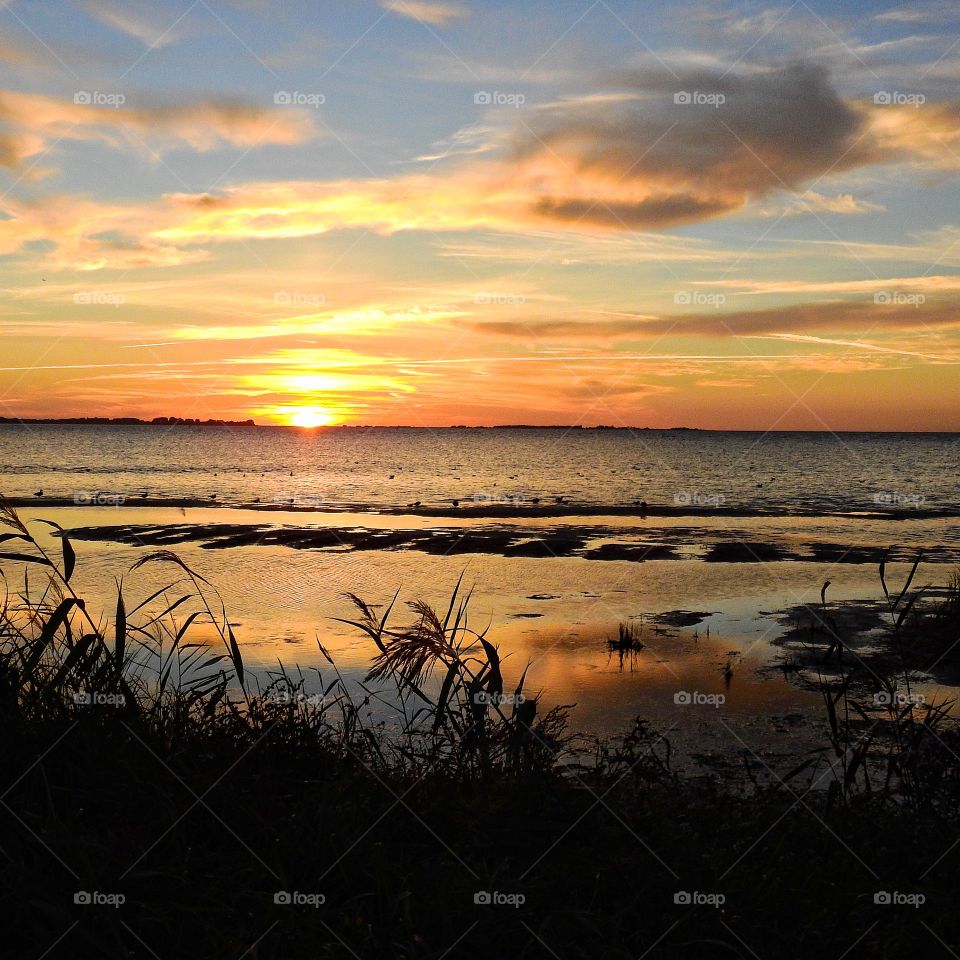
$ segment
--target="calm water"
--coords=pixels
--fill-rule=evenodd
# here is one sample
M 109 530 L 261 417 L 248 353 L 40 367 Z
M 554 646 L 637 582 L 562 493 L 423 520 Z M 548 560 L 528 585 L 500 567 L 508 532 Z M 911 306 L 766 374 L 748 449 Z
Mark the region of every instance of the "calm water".
M 112 616 L 114 579 L 154 545 L 109 533 L 121 527 L 186 533 L 169 545 L 221 591 L 252 671 L 263 677 L 278 663 L 323 667 L 315 641 L 322 638 L 347 674 L 361 677 L 372 653 L 369 642 L 336 620 L 352 613 L 342 594 L 351 590 L 373 603 L 422 598 L 443 609 L 461 572 L 475 589 L 471 616 L 505 652 L 508 683 L 530 663 L 529 682 L 550 703 L 576 703 L 575 726 L 598 732 L 623 732 L 637 714 L 655 719 L 688 754 L 737 752 L 744 743 L 766 756 L 809 748 L 820 700 L 777 672 L 784 610 L 817 602 L 826 579 L 834 601 L 879 599 L 876 557 L 829 559 L 814 546 L 923 547 L 931 552 L 923 582 L 945 583 L 960 553 L 959 437 L 952 435 L 776 434 L 498 429 L 470 430 L 349 429 L 311 432 L 301 430 L 1 425 L 0 430 L 0 493 L 28 501 L 20 512 L 75 528 L 108 528 L 107 534 L 78 537 L 77 586 Z M 500 531 L 508 524 L 521 538 L 543 538 L 558 548 L 538 556 L 499 550 L 434 551 L 390 543 L 382 548 L 294 547 L 253 537 L 223 549 L 210 549 L 217 538 L 253 527 L 312 535 L 328 527 L 385 533 Z M 604 644 L 622 621 L 644 622 L 646 646 L 633 663 L 621 665 Z M 708 562 L 718 544 L 779 544 L 790 556 L 756 562 Z M 674 551 L 671 559 L 598 559 L 596 551 L 609 544 L 656 544 Z M 679 709 L 673 699 L 679 690 L 726 695 L 723 711 Z M 131 604 L 149 595 L 167 572 L 147 566 L 126 580 Z M 698 624 L 658 627 L 654 618 L 679 609 L 703 614 Z M 652 507 L 684 508 L 677 516 L 614 513 L 642 499 Z M 571 528 L 582 532 L 584 548 L 561 555 L 555 538 Z M 559 515 L 529 516 L 536 498 Z M 736 677 L 725 689 L 722 670 L 732 661 Z M 437 516 L 407 509 L 417 500 Z
M 41 488 L 47 497 L 78 498 L 115 495 L 156 499 L 196 498 L 231 503 L 292 501 L 297 505 L 400 507 L 419 501 L 427 505 L 542 501 L 607 506 L 646 501 L 651 505 L 726 506 L 785 512 L 824 513 L 903 509 L 950 513 L 960 512 L 960 436 L 949 434 L 843 434 L 684 432 L 512 429 L 340 429 L 314 432 L 283 428 L 243 429 L 0 425 L 0 488 L 6 496 L 29 496 Z

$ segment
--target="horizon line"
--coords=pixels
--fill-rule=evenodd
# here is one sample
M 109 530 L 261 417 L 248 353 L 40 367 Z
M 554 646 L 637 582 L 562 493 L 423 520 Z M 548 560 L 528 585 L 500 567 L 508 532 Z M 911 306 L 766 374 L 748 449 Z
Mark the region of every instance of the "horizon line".
M 333 430 L 498 430 L 590 430 L 644 432 L 675 432 L 787 434 L 960 434 L 960 429 L 934 428 L 903 429 L 873 428 L 772 429 L 756 427 L 703 427 L 680 425 L 666 427 L 604 424 L 540 424 L 518 423 L 482 424 L 376 424 L 354 423 L 323 424 L 309 427 L 283 423 L 258 423 L 252 418 L 237 420 L 218 418 L 201 419 L 197 418 L 160 416 L 150 419 L 129 416 L 111 417 L 104 416 L 82 417 L 18 417 L 0 416 L 0 426 L 14 425 L 119 426 L 182 427 L 200 426 L 220 428 L 262 428 L 292 430 L 307 432 L 327 432 Z

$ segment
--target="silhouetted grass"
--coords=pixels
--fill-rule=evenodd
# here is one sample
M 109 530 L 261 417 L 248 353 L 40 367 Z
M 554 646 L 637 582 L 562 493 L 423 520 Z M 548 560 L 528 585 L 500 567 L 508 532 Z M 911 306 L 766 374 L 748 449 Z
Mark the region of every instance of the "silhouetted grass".
M 960 919 L 953 905 L 957 874 L 956 757 L 938 756 L 941 775 L 935 784 L 905 759 L 918 746 L 895 727 L 867 734 L 843 675 L 825 674 L 830 764 L 816 760 L 768 786 L 674 774 L 667 742 L 640 719 L 626 736 L 591 745 L 567 732 L 567 709 L 542 710 L 540 698 L 524 696 L 524 680 L 507 690 L 498 648 L 468 624 L 468 600 L 458 586 L 445 613 L 419 602 L 381 612 L 354 596 L 352 625 L 371 640 L 371 671 L 357 690 L 347 683 L 324 648 L 325 666 L 308 677 L 281 669 L 262 686 L 246 671 L 239 642 L 214 587 L 168 552 L 148 554 L 130 572 L 160 564 L 173 574 L 167 585 L 139 604 L 121 582 L 108 616 L 93 610 L 71 586 L 76 557 L 66 535 L 53 556 L 13 511 L 4 508 L 0 562 L 8 577 L 0 617 L 0 757 L 3 771 L 0 847 L 5 952 L 16 957 L 300 958 L 585 957 L 841 956 L 900 957 L 958 942 Z M 873 904 L 878 890 L 925 895 L 923 907 Z M 120 906 L 73 903 L 80 891 L 126 897 Z M 890 603 L 896 630 L 904 625 L 910 585 Z M 951 733 L 951 719 L 913 720 L 939 738 Z M 275 902 L 283 892 L 325 897 L 324 904 Z M 842 784 L 835 790 L 809 790 L 812 775 Z M 696 903 L 693 892 L 726 898 L 722 907 Z M 375 704 L 393 708 L 396 721 L 375 720 Z M 874 778 L 891 756 L 896 764 L 888 781 Z M 475 903 L 482 892 L 503 894 L 506 902 Z

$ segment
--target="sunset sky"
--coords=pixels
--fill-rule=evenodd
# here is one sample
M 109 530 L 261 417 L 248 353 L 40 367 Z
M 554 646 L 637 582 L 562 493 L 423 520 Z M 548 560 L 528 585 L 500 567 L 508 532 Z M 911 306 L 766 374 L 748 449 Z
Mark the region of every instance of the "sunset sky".
M 631 0 L 302 2 L 287 0 L 7 0 L 0 11 L 0 416 L 253 417 L 263 423 L 473 424 L 558 423 L 760 429 L 960 429 L 960 5 L 954 3 L 666 4 Z

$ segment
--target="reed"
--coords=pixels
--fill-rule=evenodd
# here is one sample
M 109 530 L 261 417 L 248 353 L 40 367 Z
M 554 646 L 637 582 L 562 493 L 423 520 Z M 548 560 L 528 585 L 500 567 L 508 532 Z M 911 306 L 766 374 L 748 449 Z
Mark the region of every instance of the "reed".
M 853 944 L 863 957 L 907 956 L 916 951 L 917 920 L 900 909 L 878 916 L 872 892 L 893 888 L 925 895 L 924 931 L 947 944 L 960 941 L 960 916 L 952 906 L 960 865 L 945 853 L 958 829 L 956 761 L 939 757 L 939 781 L 924 766 L 922 726 L 945 738 L 952 720 L 903 716 L 902 745 L 894 726 L 870 737 L 853 701 L 861 695 L 848 675 L 824 670 L 833 719 L 825 751 L 846 758 L 826 767 L 812 758 L 801 790 L 796 777 L 754 785 L 672 770 L 670 742 L 642 717 L 627 735 L 598 742 L 569 734 L 567 708 L 544 709 L 541 695 L 526 695 L 525 671 L 508 687 L 501 651 L 469 618 L 469 595 L 459 583 L 445 612 L 395 597 L 383 612 L 355 595 L 346 621 L 371 640 L 371 669 L 357 684 L 345 678 L 322 645 L 323 667 L 307 673 L 280 667 L 264 680 L 247 669 L 233 626 L 214 586 L 170 552 L 145 554 L 117 584 L 110 610 L 101 614 L 76 590 L 77 557 L 67 534 L 53 526 L 53 541 L 0 505 L 0 567 L 6 574 L 0 613 L 0 766 L 5 772 L 0 820 L 5 949 L 11 956 L 127 958 L 131 956 L 301 958 L 506 956 L 583 958 L 704 956 L 779 955 L 785 942 L 803 945 L 797 956 L 839 956 Z M 122 892 L 126 904 L 115 910 L 74 905 L 77 891 Z M 688 907 L 674 898 L 688 890 L 717 891 L 727 898 L 722 910 Z M 891 597 L 891 625 L 909 645 L 909 590 Z M 297 907 L 276 900 L 282 890 L 324 895 L 324 907 Z M 521 907 L 499 907 L 476 901 L 481 890 L 524 896 Z M 842 780 L 833 792 L 806 789 L 826 769 Z M 831 661 L 853 659 L 840 633 Z M 144 576 L 168 575 L 140 599 Z M 887 787 L 882 774 L 893 757 L 897 767 Z M 820 618 L 833 616 L 824 591 Z M 616 639 L 634 645 L 640 628 Z

